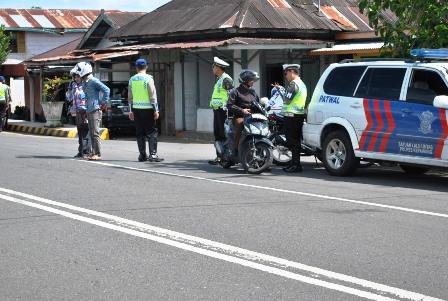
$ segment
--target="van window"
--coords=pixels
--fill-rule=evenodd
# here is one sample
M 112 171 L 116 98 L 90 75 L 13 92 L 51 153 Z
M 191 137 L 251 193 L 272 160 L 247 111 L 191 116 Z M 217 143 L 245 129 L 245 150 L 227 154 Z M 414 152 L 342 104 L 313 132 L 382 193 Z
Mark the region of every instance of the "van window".
M 374 99 L 399 100 L 401 90 L 404 78 L 406 72 L 406 68 L 369 68 L 365 74 L 355 94 L 355 97 Z
M 366 68 L 366 66 L 351 66 L 347 67 L 338 67 L 332 70 L 327 77 L 323 86 L 323 91 L 327 94 L 339 96 L 347 96 L 352 97 L 355 89 L 360 79 Z
M 409 102 L 430 105 L 432 105 L 435 97 L 439 95 L 448 95 L 448 88 L 446 84 L 439 74 L 433 71 L 421 69 L 413 69 L 409 86 L 407 90 L 406 101 Z

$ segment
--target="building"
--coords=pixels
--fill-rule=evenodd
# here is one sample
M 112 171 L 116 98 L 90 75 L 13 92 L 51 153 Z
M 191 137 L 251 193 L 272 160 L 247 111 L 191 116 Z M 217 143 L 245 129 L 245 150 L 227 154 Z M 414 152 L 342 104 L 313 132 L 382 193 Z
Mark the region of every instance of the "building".
M 107 35 L 129 22 L 138 18 L 145 14 L 137 12 L 107 11 L 102 10 L 100 11 L 89 11 L 97 15 L 91 15 L 88 26 L 73 39 L 56 47 L 52 47 L 39 54 L 28 57 L 24 60 L 27 72 L 25 79 L 26 84 L 24 89 L 25 93 L 24 102 L 31 112 L 31 120 L 37 115 L 41 115 L 42 87 L 43 82 L 46 77 L 51 77 L 55 75 L 60 76 L 64 73 L 69 72 L 73 65 L 80 61 L 80 58 L 90 61 L 95 61 L 96 55 L 89 49 L 100 47 L 109 47 L 123 44 L 119 42 L 112 42 L 107 39 Z M 76 60 L 71 60 L 71 56 L 66 54 L 75 52 L 82 47 L 86 53 L 86 57 L 80 57 Z M 127 70 L 124 75 L 119 73 L 116 74 L 117 80 L 125 80 L 129 73 Z M 107 81 L 113 79 L 107 71 L 101 79 Z M 103 56 L 98 58 L 106 62 L 110 56 Z M 116 62 L 115 68 L 119 68 L 119 62 Z
M 243 69 L 254 69 L 262 75 L 260 80 L 254 87 L 261 96 L 269 96 L 272 82 L 284 82 L 281 65 L 285 63 L 299 63 L 302 67 L 301 76 L 311 92 L 321 73 L 327 65 L 338 59 L 338 52 L 327 55 L 313 55 L 319 50 L 331 48 L 339 43 L 338 36 L 346 43 L 351 44 L 362 39 L 367 42 L 378 41 L 368 23 L 367 18 L 360 13 L 355 0 L 324 0 L 320 1 L 288 0 L 229 0 L 224 3 L 201 0 L 174 0 L 159 8 L 146 14 L 109 34 L 108 39 L 113 42 L 121 42 L 119 46 L 91 49 L 80 49 L 70 52 L 67 61 L 85 60 L 90 55 L 95 54 L 96 70 L 112 70 L 111 77 L 117 72 L 126 72 L 126 67 L 133 73 L 132 62 L 139 57 L 145 58 L 150 64 L 150 72 L 154 75 L 160 103 L 161 113 L 162 133 L 170 135 L 180 131 L 212 131 L 212 114 L 209 103 L 215 79 L 211 70 L 213 56 L 218 56 L 231 64 L 227 71 L 235 80 Z M 58 60 L 43 58 L 46 64 L 63 63 L 63 59 Z M 352 55 L 357 53 L 356 47 L 352 45 L 349 51 Z M 385 19 L 393 21 L 393 16 L 385 14 Z M 115 64 L 120 64 L 121 68 L 115 72 L 114 68 Z M 101 60 L 100 55 L 109 58 Z M 372 50 L 378 52 L 378 48 Z
M 6 34 L 12 33 L 12 38 L 10 52 L 6 60 L 1 66 L 0 73 L 4 76 L 11 87 L 13 98 L 12 110 L 17 106 L 21 106 L 25 105 L 25 96 L 29 88 L 25 83 L 25 79 L 28 75 L 26 68 L 23 61 L 59 46 L 80 38 L 87 32 L 100 12 L 99 10 L 78 10 L 34 9 L 0 9 L 0 24 L 5 26 Z

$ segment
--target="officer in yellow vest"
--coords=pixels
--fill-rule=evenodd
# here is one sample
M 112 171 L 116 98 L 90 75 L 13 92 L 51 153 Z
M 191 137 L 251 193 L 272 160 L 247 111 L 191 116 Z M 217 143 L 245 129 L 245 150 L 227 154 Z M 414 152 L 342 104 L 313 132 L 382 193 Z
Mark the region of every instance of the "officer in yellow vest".
M 9 87 L 5 84 L 5 80 L 3 76 L 0 76 L 0 132 L 2 132 L 5 126 L 6 119 L 6 115 L 9 103 L 11 102 L 10 97 L 10 92 Z
M 215 141 L 219 141 L 223 142 L 226 140 L 224 124 L 226 119 L 227 115 L 225 108 L 228 97 L 228 91 L 233 88 L 233 79 L 225 72 L 225 68 L 230 65 L 217 57 L 214 57 L 213 70 L 214 75 L 218 78 L 214 86 L 212 97 L 209 106 L 213 108 L 214 116 L 214 135 Z M 219 157 L 215 157 L 217 158 L 209 161 L 209 164 L 214 165 L 219 164 Z
M 138 161 L 142 162 L 148 160 L 151 162 L 160 162 L 165 160 L 157 156 L 157 141 L 158 131 L 156 121 L 159 117 L 159 113 L 157 101 L 157 96 L 153 78 L 152 76 L 147 74 L 147 62 L 143 59 L 138 59 L 135 64 L 137 72 L 138 73 L 130 78 L 128 88 L 128 98 L 130 105 L 130 111 L 129 118 L 135 122 L 136 128 L 137 141 L 139 152 Z M 146 149 L 146 138 L 148 138 L 149 150 L 149 157 L 147 156 Z
M 272 85 L 278 90 L 283 99 L 282 113 L 284 116 L 284 129 L 287 145 L 290 149 L 292 153 L 292 157 L 291 164 L 283 169 L 286 172 L 301 172 L 302 168 L 300 162 L 301 143 L 302 135 L 302 129 L 305 117 L 305 107 L 307 95 L 307 88 L 299 76 L 300 64 L 284 64 L 283 67 L 284 73 L 289 84 L 285 92 L 278 83 Z

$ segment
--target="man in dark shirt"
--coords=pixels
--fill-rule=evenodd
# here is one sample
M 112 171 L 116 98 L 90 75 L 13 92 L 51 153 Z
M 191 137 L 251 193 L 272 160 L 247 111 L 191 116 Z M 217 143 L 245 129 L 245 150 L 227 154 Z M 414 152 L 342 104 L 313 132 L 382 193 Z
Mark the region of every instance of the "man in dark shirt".
M 229 113 L 229 116 L 233 116 L 233 121 L 235 128 L 235 133 L 233 145 L 233 153 L 235 157 L 238 150 L 238 146 L 241 135 L 243 128 L 243 115 L 251 114 L 250 107 L 251 103 L 255 101 L 259 102 L 259 97 L 256 92 L 252 88 L 253 84 L 259 79 L 258 73 L 254 71 L 250 70 L 244 70 L 239 74 L 239 79 L 240 85 L 234 89 L 230 92 L 229 97 L 227 104 L 227 108 Z

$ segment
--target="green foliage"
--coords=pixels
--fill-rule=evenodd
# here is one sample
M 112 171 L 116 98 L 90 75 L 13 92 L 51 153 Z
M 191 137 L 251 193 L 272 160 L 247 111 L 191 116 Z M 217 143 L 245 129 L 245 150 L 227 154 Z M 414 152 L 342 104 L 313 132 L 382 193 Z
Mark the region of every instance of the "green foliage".
M 1 64 L 6 61 L 8 55 L 10 51 L 9 50 L 10 43 L 12 36 L 11 32 L 9 35 L 6 35 L 5 32 L 5 27 L 4 25 L 0 25 L 0 64 Z
M 66 83 L 70 81 L 70 76 L 66 73 L 64 73 L 63 76 L 59 77 L 58 76 L 54 76 L 54 78 L 45 78 L 44 86 L 43 88 L 43 92 L 46 101 L 54 101 L 59 99 L 56 99 L 56 98 L 61 90 L 64 89 Z
M 444 48 L 448 47 L 448 6 L 447 0 L 358 0 L 359 8 L 361 12 L 366 14 L 372 27 L 377 35 L 381 36 L 384 41 L 385 45 L 383 54 L 387 56 L 404 57 L 410 57 L 409 50 L 416 48 Z M 393 24 L 385 21 L 384 15 L 388 10 L 394 14 L 398 20 Z

